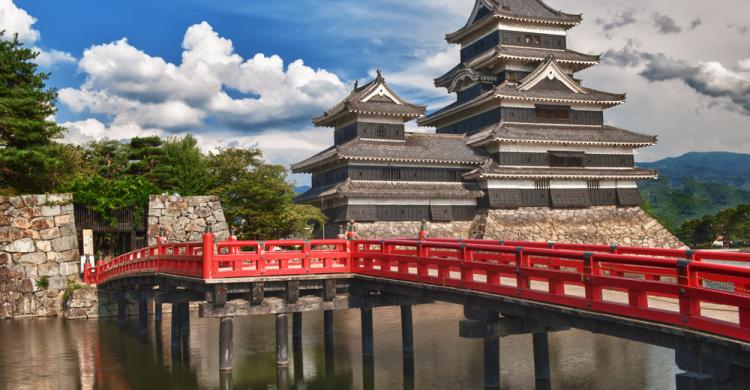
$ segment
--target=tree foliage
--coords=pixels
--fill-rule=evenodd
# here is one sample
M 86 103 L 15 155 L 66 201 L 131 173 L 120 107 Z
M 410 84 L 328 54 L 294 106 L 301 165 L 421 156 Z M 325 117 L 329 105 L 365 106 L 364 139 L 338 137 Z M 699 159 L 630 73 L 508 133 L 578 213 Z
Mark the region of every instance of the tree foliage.
M 750 205 L 741 205 L 736 208 L 725 210 L 713 215 L 709 215 L 699 219 L 695 219 L 687 222 L 680 227 L 678 231 L 678 237 L 691 246 L 696 247 L 710 247 L 717 239 L 723 239 L 725 246 L 750 243 Z
M 198 146 L 198 141 L 191 134 L 181 138 L 171 138 L 164 142 L 162 147 L 164 155 L 164 164 L 159 170 L 163 179 L 163 187 L 170 192 L 174 192 L 184 196 L 194 196 L 206 194 L 211 186 L 212 179 L 207 159 Z
M 293 204 L 294 192 L 292 186 L 285 181 L 286 171 L 282 166 L 266 164 L 262 161 L 260 151 L 252 149 L 227 149 L 209 156 L 209 165 L 215 181 L 215 186 L 212 192 L 220 197 L 228 221 L 236 225 L 240 238 L 262 240 L 267 239 L 309 235 L 307 228 L 310 221 L 324 222 L 323 214 L 315 207 Z
M 0 174 L 0 191 L 7 193 L 17 193 L 19 188 L 26 188 L 34 192 L 45 192 L 54 188 L 70 170 L 66 165 L 65 157 L 71 150 L 54 144 L 54 140 L 62 136 L 64 130 L 51 119 L 57 111 L 54 104 L 57 94 L 56 90 L 45 86 L 50 75 L 38 71 L 37 66 L 33 61 L 40 53 L 25 48 L 15 37 L 11 40 L 0 39 Z

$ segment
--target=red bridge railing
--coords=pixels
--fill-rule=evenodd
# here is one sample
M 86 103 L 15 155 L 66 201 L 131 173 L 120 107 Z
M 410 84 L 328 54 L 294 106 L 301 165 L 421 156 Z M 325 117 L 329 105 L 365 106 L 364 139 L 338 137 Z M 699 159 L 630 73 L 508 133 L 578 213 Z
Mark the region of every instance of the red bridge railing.
M 146 274 L 162 274 L 208 280 L 313 274 L 354 274 L 483 292 L 629 317 L 695 329 L 750 342 L 750 267 L 715 263 L 750 263 L 750 254 L 592 245 L 539 243 L 504 241 L 436 239 L 408 240 L 237 241 L 232 239 L 216 243 L 212 234 L 207 233 L 201 243 L 168 244 L 164 243 L 127 254 L 85 269 L 84 278 L 87 283 L 102 284 L 114 279 Z

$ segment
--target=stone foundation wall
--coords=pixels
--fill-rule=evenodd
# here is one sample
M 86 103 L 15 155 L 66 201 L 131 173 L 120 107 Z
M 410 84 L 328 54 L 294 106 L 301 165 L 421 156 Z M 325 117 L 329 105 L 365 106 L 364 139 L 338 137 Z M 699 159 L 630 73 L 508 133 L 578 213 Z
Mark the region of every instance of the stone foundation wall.
M 53 195 L 33 195 L 14 197 L 0 197 L 0 318 L 13 318 L 55 316 L 61 314 L 63 292 L 69 282 L 79 282 L 79 253 L 71 194 L 55 194 Z
M 544 208 L 524 208 L 517 210 L 491 210 L 487 214 L 483 238 L 495 240 L 547 241 L 571 243 L 610 244 L 614 243 L 618 245 L 661 248 L 682 248 L 686 246 L 681 242 L 658 222 L 638 207 L 625 208 L 611 207 L 596 207 L 588 209 L 558 210 Z
M 382 238 L 417 238 L 422 225 L 422 221 L 411 221 L 407 222 L 388 222 L 356 223 L 358 237 L 363 239 Z M 444 223 L 432 222 L 428 223 L 428 230 L 431 236 L 445 238 L 466 238 L 472 236 L 473 221 L 455 221 Z
M 229 229 L 218 197 L 214 196 L 181 197 L 177 196 L 151 196 L 149 204 L 148 219 L 148 237 L 149 245 L 154 245 L 161 229 L 164 229 L 168 242 L 183 242 L 200 241 L 207 225 L 210 224 L 213 232 L 221 241 L 229 238 Z

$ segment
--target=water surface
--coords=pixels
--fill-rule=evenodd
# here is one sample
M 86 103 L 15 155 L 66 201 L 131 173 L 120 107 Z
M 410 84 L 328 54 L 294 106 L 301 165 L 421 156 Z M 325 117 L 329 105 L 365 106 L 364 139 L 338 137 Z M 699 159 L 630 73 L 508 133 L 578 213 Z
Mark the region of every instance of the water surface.
M 152 321 L 145 339 L 137 335 L 133 318 L 123 330 L 110 320 L 93 321 L 31 320 L 0 321 L 0 389 L 70 389 L 219 389 L 222 382 L 218 368 L 218 319 L 199 319 L 194 312 L 191 319 L 190 347 L 185 351 L 173 354 L 170 347 L 169 315 L 158 330 Z M 375 344 L 374 374 L 363 377 L 359 323 L 359 312 L 355 310 L 335 312 L 335 349 L 332 361 L 325 358 L 322 313 L 305 313 L 303 321 L 303 345 L 290 364 L 288 378 L 290 389 L 404 389 L 404 375 L 400 333 L 400 313 L 398 308 L 379 308 L 374 310 Z M 550 334 L 550 349 L 553 389 L 592 389 L 669 389 L 675 387 L 674 352 L 667 349 L 576 330 Z M 458 335 L 458 321 L 463 318 L 462 307 L 450 304 L 434 304 L 414 307 L 415 353 L 414 377 L 407 380 L 418 389 L 481 389 L 483 384 L 482 341 L 462 339 Z M 275 363 L 275 322 L 272 316 L 234 319 L 234 370 L 230 378 L 234 389 L 276 389 L 278 381 Z M 501 339 L 501 372 L 503 389 L 534 389 L 531 335 L 522 335 Z

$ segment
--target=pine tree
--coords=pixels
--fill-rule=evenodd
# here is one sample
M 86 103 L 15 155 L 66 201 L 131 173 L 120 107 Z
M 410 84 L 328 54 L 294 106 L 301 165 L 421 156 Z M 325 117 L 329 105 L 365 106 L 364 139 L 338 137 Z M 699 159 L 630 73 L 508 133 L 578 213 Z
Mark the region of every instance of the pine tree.
M 64 157 L 71 149 L 57 144 L 53 140 L 62 137 L 64 129 L 48 119 L 56 113 L 55 102 L 57 95 L 56 90 L 45 86 L 50 74 L 37 71 L 37 65 L 32 61 L 40 54 L 26 48 L 18 41 L 17 36 L 10 40 L 5 40 L 4 31 L 0 34 L 0 191 L 11 193 L 20 193 L 43 192 L 53 189 L 59 179 L 60 174 L 66 170 Z

